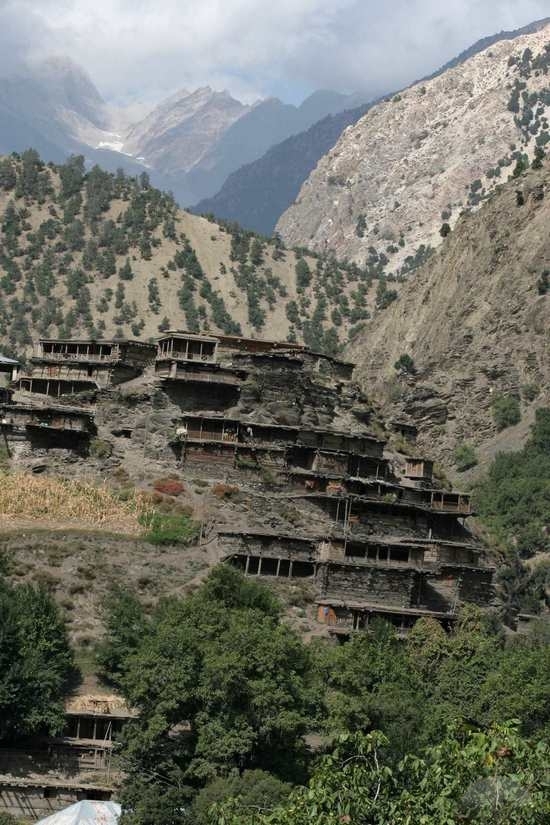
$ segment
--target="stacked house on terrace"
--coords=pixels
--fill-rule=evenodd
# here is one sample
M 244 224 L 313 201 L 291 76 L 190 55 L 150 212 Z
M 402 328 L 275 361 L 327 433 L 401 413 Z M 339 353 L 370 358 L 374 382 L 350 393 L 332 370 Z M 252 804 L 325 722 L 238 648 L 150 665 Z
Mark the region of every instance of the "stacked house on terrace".
M 22 374 L 12 366 L 10 389 L 0 399 L 0 425 L 6 442 L 28 440 L 37 447 L 66 447 L 85 452 L 87 443 L 95 431 L 93 402 L 101 389 L 131 380 L 141 374 L 154 357 L 156 347 L 141 342 L 120 340 L 102 341 L 84 340 L 80 341 L 41 339 L 30 361 L 30 369 Z
M 30 443 L 77 446 L 95 433 L 113 444 L 113 461 L 122 464 L 138 451 L 141 464 L 201 482 L 201 489 L 222 492 L 210 507 L 211 531 L 221 557 L 249 574 L 267 579 L 307 579 L 317 595 L 318 619 L 332 634 L 343 635 L 367 627 L 373 617 L 384 617 L 405 633 L 420 616 L 433 616 L 447 628 L 455 621 L 460 605 L 467 600 L 488 608 L 493 603 L 493 573 L 465 522 L 473 512 L 469 496 L 442 489 L 433 481 L 433 465 L 426 457 L 388 452 L 383 428 L 375 421 L 367 399 L 353 381 L 353 365 L 294 343 L 261 341 L 218 334 L 201 335 L 176 331 L 165 333 L 156 346 L 130 341 L 41 341 L 29 374 L 16 378 L 16 400 L 2 406 L 2 427 L 7 438 L 26 438 Z M 109 391 L 141 375 L 143 386 L 127 405 L 121 395 L 109 404 Z M 416 434 L 402 421 L 390 425 L 401 441 L 406 437 L 412 448 Z M 86 399 L 91 385 L 98 409 L 76 399 Z
M 86 390 L 97 390 L 113 384 L 122 383 L 138 376 L 154 356 L 155 346 L 141 342 L 122 340 L 98 341 L 88 340 L 78 341 L 41 339 L 31 361 L 32 367 L 30 373 L 20 376 L 17 385 L 18 389 L 34 393 L 57 397 L 74 394 Z
M 352 380 L 353 365 L 309 351 L 301 345 L 252 341 L 228 337 L 169 333 L 160 341 L 155 370 L 165 385 L 180 389 L 180 416 L 172 445 L 180 468 L 185 477 L 234 486 L 250 504 L 244 527 L 242 507 L 220 505 L 218 518 L 228 523 L 218 528 L 218 541 L 224 558 L 247 574 L 272 579 L 309 578 L 317 589 L 318 618 L 333 634 L 347 635 L 353 630 L 367 628 L 372 617 L 384 617 L 405 633 L 420 616 L 431 616 L 450 628 L 462 603 L 469 601 L 487 607 L 493 602 L 493 570 L 483 562 L 481 549 L 465 525 L 472 509 L 469 496 L 440 489 L 433 481 L 433 464 L 427 458 L 388 456 L 383 441 L 368 428 L 371 415 L 368 403 Z M 416 436 L 403 424 L 392 427 L 402 436 Z
M 116 794 L 122 776 L 116 753 L 116 745 L 123 725 L 137 715 L 119 697 L 101 695 L 75 696 L 67 703 L 65 713 L 65 729 L 56 737 L 34 737 L 27 741 L 19 741 L 17 747 L 0 747 L 0 809 L 19 819 L 34 821 L 82 799 L 109 800 Z

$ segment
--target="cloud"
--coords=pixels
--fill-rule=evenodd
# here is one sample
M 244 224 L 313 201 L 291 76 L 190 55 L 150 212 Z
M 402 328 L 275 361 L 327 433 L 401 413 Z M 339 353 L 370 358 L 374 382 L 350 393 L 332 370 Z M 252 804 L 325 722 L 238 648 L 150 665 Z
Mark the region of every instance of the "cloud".
M 249 99 L 285 89 L 305 90 L 324 87 L 380 93 L 392 90 L 433 70 L 479 38 L 504 28 L 512 29 L 544 16 L 548 8 L 547 0 L 445 0 L 346 0 L 187 0 L 0 0 L 0 72 L 4 73 L 27 59 L 53 53 L 65 53 L 87 69 L 104 95 L 112 99 L 156 97 L 183 86 L 191 88 L 208 83 L 216 88 L 226 88 Z

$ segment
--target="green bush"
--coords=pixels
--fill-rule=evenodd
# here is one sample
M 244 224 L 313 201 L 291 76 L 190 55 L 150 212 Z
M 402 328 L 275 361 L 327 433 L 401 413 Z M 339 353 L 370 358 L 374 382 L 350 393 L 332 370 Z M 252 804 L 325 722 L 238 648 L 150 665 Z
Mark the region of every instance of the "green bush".
M 454 453 L 454 462 L 458 472 L 463 472 L 477 465 L 478 459 L 475 451 L 472 445 L 465 443 L 457 446 Z
M 414 361 L 410 355 L 406 354 L 402 354 L 397 360 L 394 365 L 394 369 L 402 374 L 414 374 L 416 371 Z
M 521 419 L 521 411 L 519 401 L 515 396 L 499 395 L 493 400 L 492 405 L 493 418 L 496 426 L 499 432 L 509 427 L 517 424 Z
M 112 455 L 113 449 L 112 444 L 104 439 L 95 438 L 90 441 L 89 453 L 92 457 L 100 459 L 107 459 Z
M 538 409 L 536 413 L 535 424 L 532 428 L 530 439 L 521 451 L 509 453 L 500 453 L 492 464 L 486 479 L 478 485 L 476 496 L 476 507 L 482 521 L 500 545 L 508 548 L 510 553 L 525 557 L 550 549 L 546 527 L 550 519 L 550 464 L 548 457 L 550 450 L 550 409 Z
M 189 544 L 197 537 L 198 531 L 198 524 L 192 520 L 189 516 L 181 514 L 167 514 L 155 512 L 145 516 L 142 520 L 142 524 L 147 529 L 143 537 L 147 542 L 156 545 Z
M 538 396 L 540 392 L 540 388 L 534 384 L 527 384 L 522 387 L 522 393 L 523 397 L 527 402 L 531 402 L 535 400 Z
M 262 770 L 246 770 L 243 774 L 217 778 L 199 792 L 192 805 L 193 822 L 197 825 L 211 825 L 212 821 L 210 812 L 212 805 L 222 803 L 232 798 L 238 798 L 241 805 L 246 808 L 261 810 L 269 810 L 285 802 L 291 790 L 291 785 L 282 782 L 270 773 Z

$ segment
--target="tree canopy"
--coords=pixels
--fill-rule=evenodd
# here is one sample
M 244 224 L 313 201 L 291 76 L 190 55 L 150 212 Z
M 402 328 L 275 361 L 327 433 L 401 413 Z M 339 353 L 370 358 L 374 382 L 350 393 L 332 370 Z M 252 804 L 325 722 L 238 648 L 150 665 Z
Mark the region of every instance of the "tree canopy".
M 27 585 L 11 587 L 0 579 L 0 741 L 10 741 L 18 737 L 42 732 L 55 733 L 61 730 L 64 724 L 63 698 L 67 690 L 73 667 L 73 661 L 64 620 L 49 593 L 42 587 L 37 588 Z

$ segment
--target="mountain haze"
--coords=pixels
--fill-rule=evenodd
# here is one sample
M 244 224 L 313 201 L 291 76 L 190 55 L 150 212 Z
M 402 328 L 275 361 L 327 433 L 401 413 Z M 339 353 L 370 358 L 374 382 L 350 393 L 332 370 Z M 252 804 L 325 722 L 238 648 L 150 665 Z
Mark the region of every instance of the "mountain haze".
M 49 159 L 61 160 L 81 146 L 83 137 L 93 140 L 108 126 L 108 114 L 106 105 L 91 80 L 79 66 L 64 58 L 52 58 L 12 77 L 0 79 L 0 152 L 22 151 L 32 145 Z
M 147 170 L 156 185 L 172 191 L 183 206 L 215 194 L 232 171 L 262 156 L 273 145 L 308 128 L 319 119 L 359 103 L 357 96 L 325 90 L 314 92 L 298 107 L 273 98 L 258 101 L 253 105 L 242 104 L 226 91 L 220 92 L 204 87 L 191 91 L 182 89 L 143 114 L 139 114 L 140 105 L 132 111 L 106 104 L 90 78 L 76 63 L 64 57 L 55 57 L 32 65 L 13 75 L 0 78 L 0 152 L 7 154 L 33 147 L 47 160 L 61 162 L 74 153 L 84 154 L 89 163 L 97 163 L 114 172 L 119 167 L 132 175 Z

